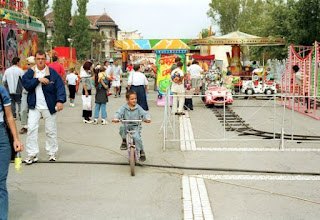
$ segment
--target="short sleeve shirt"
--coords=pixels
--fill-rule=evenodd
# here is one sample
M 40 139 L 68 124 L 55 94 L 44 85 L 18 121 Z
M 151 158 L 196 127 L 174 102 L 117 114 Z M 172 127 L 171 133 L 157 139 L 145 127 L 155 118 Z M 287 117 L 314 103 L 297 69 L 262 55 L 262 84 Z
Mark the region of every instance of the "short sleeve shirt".
M 6 89 L 2 86 L 0 86 L 0 95 L 2 96 L 3 104 L 4 107 L 9 106 L 11 105 L 11 101 L 10 96 Z M 2 103 L 0 106 L 0 122 L 4 122 L 4 109 L 2 107 Z
M 143 73 L 139 72 L 133 72 L 133 73 L 129 75 L 128 81 L 128 85 L 136 86 L 147 85 L 148 85 L 148 81 L 146 77 Z
M 73 74 L 75 73 L 71 73 L 67 75 L 66 79 L 68 83 L 68 85 L 76 85 L 76 82 L 78 78 L 77 75 Z

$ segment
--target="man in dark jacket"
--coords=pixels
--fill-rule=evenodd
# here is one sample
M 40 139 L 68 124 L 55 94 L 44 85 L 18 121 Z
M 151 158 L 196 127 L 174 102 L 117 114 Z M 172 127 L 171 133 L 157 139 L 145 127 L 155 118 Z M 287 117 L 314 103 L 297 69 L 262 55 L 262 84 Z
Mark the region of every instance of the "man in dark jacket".
M 46 55 L 44 51 L 38 50 L 35 55 L 36 64 L 37 65 L 27 71 L 22 78 L 22 82 L 23 86 L 28 92 L 27 100 L 29 109 L 28 128 L 28 135 L 26 141 L 26 150 L 28 154 L 28 158 L 25 160 L 26 164 L 31 164 L 38 161 L 37 154 L 39 153 L 38 140 L 38 133 L 39 121 L 42 115 L 45 122 L 45 129 L 47 138 L 46 143 L 46 150 L 49 157 L 49 161 L 56 161 L 56 156 L 58 149 L 56 117 L 56 112 L 63 110 L 63 103 L 66 102 L 66 95 L 64 83 L 61 78 L 55 70 L 46 66 L 45 63 Z

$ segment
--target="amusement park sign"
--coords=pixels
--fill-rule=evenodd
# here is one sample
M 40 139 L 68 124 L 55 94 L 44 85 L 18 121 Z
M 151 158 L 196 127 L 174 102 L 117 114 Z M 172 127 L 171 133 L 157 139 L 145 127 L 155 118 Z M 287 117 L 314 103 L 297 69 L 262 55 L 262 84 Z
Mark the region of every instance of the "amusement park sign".
M 23 8 L 24 4 L 22 0 L 0 0 L 0 7 L 5 8 L 16 11 L 22 11 L 24 7 Z

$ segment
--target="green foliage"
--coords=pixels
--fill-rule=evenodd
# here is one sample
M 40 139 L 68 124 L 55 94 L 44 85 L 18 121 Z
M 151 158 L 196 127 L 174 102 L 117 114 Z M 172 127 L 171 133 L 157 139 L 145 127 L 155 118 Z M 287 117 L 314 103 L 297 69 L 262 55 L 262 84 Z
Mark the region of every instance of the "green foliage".
M 286 41 L 286 46 L 268 47 L 251 47 L 250 50 L 251 58 L 258 60 L 273 58 L 281 59 L 287 57 L 287 46 L 291 44 L 300 45 L 312 45 L 316 40 L 320 42 L 320 0 L 212 0 L 210 4 L 209 3 L 210 8 L 207 15 L 213 19 L 214 23 L 218 25 L 222 34 L 226 34 L 238 30 L 246 33 L 263 37 L 273 36 L 274 37 L 283 37 Z
M 70 23 L 71 19 L 71 14 L 72 0 L 54 0 L 53 4 L 54 18 L 54 30 L 55 30 L 53 38 L 55 47 L 56 46 L 69 46 L 69 43 L 67 39 L 70 37 L 71 33 Z
M 220 28 L 221 33 L 224 34 L 237 30 L 239 26 L 238 24 L 241 18 L 240 17 L 240 1 L 242 0 L 212 0 L 210 4 L 209 3 L 210 9 L 207 13 L 207 15 L 213 19 L 213 20 Z
M 89 33 L 89 28 L 90 22 L 87 17 L 86 15 L 87 9 L 87 4 L 89 0 L 77 0 L 77 6 L 78 8 L 73 20 L 72 35 L 73 40 L 74 38 L 74 46 L 76 49 L 78 59 L 84 59 L 87 57 L 89 57 L 91 44 L 91 37 Z
M 201 32 L 202 38 L 205 38 L 209 36 L 214 36 L 216 34 L 211 31 L 211 35 L 209 33 L 210 30 L 205 28 L 204 30 L 203 28 Z
M 98 32 L 95 32 L 91 34 L 92 50 L 92 54 L 94 59 L 97 59 L 99 56 L 100 51 L 100 47 L 102 42 L 105 37 Z
M 39 18 L 42 21 L 46 29 L 46 24 L 45 13 L 48 8 L 49 8 L 48 1 L 49 0 L 29 0 L 28 3 L 28 9 L 31 15 L 32 15 Z M 46 45 L 46 34 L 44 33 L 38 33 L 38 48 L 40 49 L 44 49 Z

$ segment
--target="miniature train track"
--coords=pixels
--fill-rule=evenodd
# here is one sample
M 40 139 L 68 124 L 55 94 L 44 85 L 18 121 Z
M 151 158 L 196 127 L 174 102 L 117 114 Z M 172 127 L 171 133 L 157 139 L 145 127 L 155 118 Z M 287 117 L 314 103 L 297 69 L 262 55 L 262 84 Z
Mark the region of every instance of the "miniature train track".
M 281 139 L 281 133 L 276 133 L 258 130 L 253 128 L 248 124 L 237 114 L 229 107 L 227 105 L 225 108 L 225 111 L 223 107 L 213 107 L 212 110 L 222 125 L 223 126 L 225 126 L 226 131 L 234 131 L 239 133 L 239 136 L 257 136 L 261 137 L 265 139 L 271 139 L 275 138 L 277 139 Z M 320 141 L 320 136 L 296 135 L 298 134 L 291 135 L 293 134 L 284 134 L 284 139 L 289 140 L 301 140 Z

